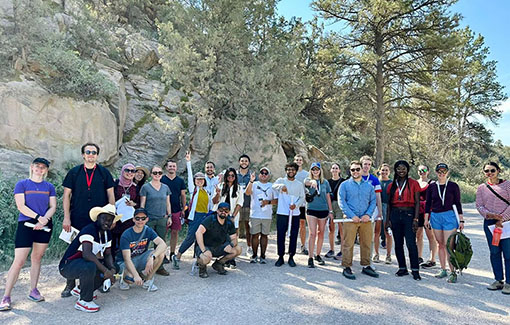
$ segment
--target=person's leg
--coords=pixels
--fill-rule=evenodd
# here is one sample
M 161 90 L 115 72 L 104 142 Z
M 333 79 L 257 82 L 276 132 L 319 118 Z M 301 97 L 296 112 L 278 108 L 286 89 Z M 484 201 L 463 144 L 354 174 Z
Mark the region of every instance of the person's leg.
M 295 255 L 296 251 L 297 243 L 297 239 L 299 231 L 300 221 L 300 217 L 299 215 L 297 216 L 292 216 L 291 225 L 291 230 L 289 244 L 289 256 L 292 257 Z
M 510 239 L 502 239 L 501 238 L 499 247 L 500 246 L 502 250 L 504 259 L 505 275 L 506 281 L 504 281 L 508 284 L 510 284 Z
M 299 233 L 301 242 L 301 246 L 305 246 L 306 238 L 306 208 L 304 207 L 300 207 L 300 228 Z
M 179 259 L 181 258 L 182 254 L 184 254 L 195 241 L 196 239 L 195 235 L 196 231 L 201 223 L 203 219 L 203 216 L 205 216 L 205 213 L 195 213 L 194 220 L 191 220 L 188 225 L 188 231 L 186 237 L 181 244 L 178 250 L 177 257 Z
M 318 226 L 317 239 L 317 247 L 315 256 L 316 255 L 321 255 L 322 248 L 324 240 L 324 233 L 325 231 L 327 218 L 317 219 Z M 334 250 L 334 245 L 333 248 Z
M 371 254 L 370 249 L 372 242 L 374 236 L 373 229 L 371 222 L 365 223 L 360 223 L 358 228 L 360 245 L 360 265 L 364 267 L 366 266 L 370 266 L 371 258 Z
M 434 233 L 432 229 L 426 228 L 425 231 L 429 244 L 430 255 L 429 260 L 435 262 L 437 253 L 438 253 L 438 244 L 436 239 L 435 238 Z
M 170 253 L 173 254 L 175 253 L 175 251 L 177 244 L 179 231 L 177 230 L 173 229 L 171 230 L 170 245 Z
M 313 258 L 314 256 L 315 243 L 317 234 L 317 225 L 318 221 L 316 217 L 315 216 L 307 215 L 306 218 L 308 225 L 308 234 L 309 232 L 308 241 L 308 245 L 309 255 L 308 253 L 309 258 Z
M 219 262 L 223 264 L 227 261 L 231 260 L 240 255 L 242 251 L 241 247 L 237 245 L 233 247 L 231 245 L 227 245 L 224 249 L 224 250 L 227 254 L 221 258 L 220 257 Z M 214 265 L 213 263 L 213 267 L 214 269 Z
M 41 261 L 48 246 L 48 244 L 46 243 L 34 243 L 31 255 L 31 266 L 30 273 L 31 285 L 31 289 L 33 289 L 37 288 L 40 272 L 41 265 Z
M 260 231 L 259 233 L 253 234 L 251 236 L 251 242 L 253 253 L 252 257 L 256 257 L 258 255 L 258 251 L 260 239 Z
M 419 271 L 419 265 L 418 252 L 416 242 L 416 235 L 412 228 L 414 216 L 414 211 L 410 211 L 412 212 L 408 212 L 404 215 L 405 221 L 405 225 L 404 232 L 405 240 L 408 251 L 411 269 L 411 271 Z
M 205 266 L 205 265 L 209 264 L 212 258 L 212 254 L 211 251 L 207 250 L 207 251 L 200 254 L 197 259 L 198 264 Z
M 386 229 L 383 231 L 385 232 L 385 236 L 386 246 L 387 256 L 391 256 L 391 254 L 393 243 L 393 236 L 389 235 Z
M 152 271 L 148 274 L 146 274 L 146 278 L 147 280 L 151 280 L 156 272 L 162 264 L 164 259 L 165 254 L 161 254 L 159 255 L 155 255 L 156 257 L 153 263 L 153 267 Z M 153 257 L 148 257 L 151 258 Z
M 328 238 L 329 242 L 330 250 L 334 252 L 335 250 L 334 243 L 335 245 L 335 223 L 332 221 L 329 222 L 328 233 Z
M 259 255 L 263 258 L 267 257 L 266 256 L 266 252 L 268 244 L 268 235 L 261 234 L 260 237 L 261 254 Z
M 353 223 L 344 223 L 343 228 L 343 233 L 344 243 L 342 246 L 342 267 L 352 267 L 353 254 L 354 242 L 356 237 L 357 229 L 357 225 Z
M 418 229 L 416 233 L 416 241 L 418 252 L 418 256 L 421 258 L 423 258 L 423 237 L 424 227 L 418 227 Z
M 407 270 L 407 268 L 404 251 L 403 244 L 404 246 L 404 230 L 405 224 L 402 222 L 400 212 L 397 208 L 392 209 L 390 218 L 392 227 L 391 227 L 393 235 L 395 248 L 395 255 L 396 255 L 400 270 Z
M 503 268 L 502 253 L 501 245 L 497 246 L 492 246 L 492 234 L 488 227 L 490 225 L 494 224 L 496 220 L 484 220 L 484 230 L 489 248 L 490 254 L 490 259 L 493 272 L 495 280 L 500 281 L 504 280 Z M 507 277 L 509 276 L 507 273 Z M 437 241 L 437 236 L 436 239 Z
M 279 257 L 283 258 L 283 257 L 285 253 L 285 239 L 288 226 L 288 216 L 282 215 L 277 214 L 277 253 Z
M 379 241 L 382 225 L 381 227 L 382 221 L 383 220 L 378 220 L 375 222 L 374 235 L 373 241 L 374 243 L 373 245 L 376 256 L 377 255 L 379 255 Z
M 251 239 L 252 239 L 251 235 L 249 221 L 249 217 L 247 221 L 246 219 L 244 222 L 246 235 L 246 239 L 247 245 L 248 247 L 252 247 L 252 244 Z
M 64 265 L 60 271 L 63 276 L 68 279 L 80 279 L 80 300 L 85 300 L 83 301 L 89 302 L 93 300 L 93 294 L 95 287 L 95 280 L 97 268 L 96 264 L 92 262 L 80 258 L 70 261 Z
M 166 243 L 166 222 L 167 222 L 165 218 L 161 218 L 150 222 L 150 227 L 152 227 L 160 238 L 162 238 Z M 157 269 L 164 271 L 166 271 L 164 268 L 163 264 Z
M 440 263 L 441 269 L 446 270 L 446 254 L 447 256 L 446 247 L 446 242 L 443 230 L 435 229 L 434 230 L 434 234 L 436 239 L 438 243 L 438 252 Z
M 445 243 L 445 247 L 446 259 L 447 259 L 450 271 L 453 272 L 454 270 L 453 264 L 452 266 L 449 259 L 449 254 L 447 248 L 446 250 L 446 246 L 449 236 L 450 238 L 450 235 L 457 231 L 456 227 L 455 229 L 443 231 L 443 242 Z
M 17 280 L 21 269 L 24 265 L 29 253 L 30 253 L 31 247 L 23 247 L 21 248 L 15 248 L 15 253 L 14 260 L 8 272 L 5 288 L 4 296 L 11 296 L 11 291 Z

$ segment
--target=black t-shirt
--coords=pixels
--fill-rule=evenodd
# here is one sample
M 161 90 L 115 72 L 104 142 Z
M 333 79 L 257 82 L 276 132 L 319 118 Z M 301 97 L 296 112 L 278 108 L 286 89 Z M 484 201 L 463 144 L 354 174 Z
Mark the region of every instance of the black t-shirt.
M 71 217 L 71 225 L 80 230 L 85 226 L 92 222 L 89 216 L 89 211 L 94 207 L 108 205 L 108 199 L 106 190 L 115 186 L 113 178 L 110 172 L 104 167 L 98 164 L 95 170 L 91 169 L 87 169 L 88 178 L 92 178 L 91 186 L 89 191 L 87 184 L 87 180 L 83 164 L 71 169 L 67 174 L 63 182 L 64 187 L 71 189 L 71 205 L 70 209 Z M 91 175 L 94 170 L 93 178 Z
M 346 181 L 341 176 L 338 180 L 328 179 L 328 181 L 330 185 L 332 191 L 331 196 L 332 201 L 337 201 L 338 196 L 338 192 L 340 185 L 343 181 Z
M 101 231 L 100 227 L 95 223 L 90 223 L 82 229 L 79 233 L 73 240 L 65 252 L 63 257 L 60 262 L 61 266 L 67 259 L 71 260 L 79 258 L 82 258 L 82 252 L 80 248 L 83 242 L 90 242 L 92 245 L 92 252 L 96 254 L 101 251 L 103 254 L 99 254 L 104 257 L 104 253 L 106 249 L 111 247 L 111 233 L 109 230 L 105 231 Z
M 161 182 L 167 185 L 170 189 L 171 193 L 170 198 L 171 208 L 171 212 L 174 213 L 182 211 L 181 200 L 181 191 L 186 189 L 185 183 L 183 179 L 177 176 L 172 180 L 171 180 L 165 175 L 161 178 Z
M 218 221 L 217 214 L 213 213 L 207 217 L 201 224 L 207 229 L 203 236 L 204 240 L 204 245 L 207 247 L 217 247 L 230 240 L 230 236 L 236 233 L 236 230 L 232 221 L 230 221 L 228 217 L 225 219 L 225 223 L 222 226 Z

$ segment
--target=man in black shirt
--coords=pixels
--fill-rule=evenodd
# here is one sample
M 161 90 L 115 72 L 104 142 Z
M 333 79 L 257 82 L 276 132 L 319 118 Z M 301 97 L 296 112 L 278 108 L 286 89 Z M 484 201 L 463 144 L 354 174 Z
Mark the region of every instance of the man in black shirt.
M 206 218 L 199 227 L 196 233 L 196 243 L 195 247 L 197 258 L 197 263 L 199 267 L 199 276 L 203 278 L 208 278 L 207 265 L 213 257 L 221 257 L 212 264 L 212 268 L 222 275 L 227 274 L 224 266 L 225 262 L 235 258 L 241 254 L 241 249 L 238 245 L 236 231 L 233 222 L 228 218 L 230 211 L 230 205 L 224 202 L 219 204 L 217 211 Z
M 67 174 L 63 182 L 64 191 L 63 196 L 63 203 L 64 217 L 62 227 L 65 231 L 70 232 L 72 227 L 81 230 L 86 226 L 92 222 L 89 217 L 89 211 L 94 207 L 101 207 L 107 204 L 115 204 L 114 189 L 114 181 L 112 176 L 106 168 L 96 163 L 100 150 L 98 145 L 91 143 L 86 143 L 81 147 L 81 151 L 84 163 L 71 169 Z M 65 288 L 60 295 L 63 297 L 70 297 L 75 284 L 74 280 L 68 280 Z

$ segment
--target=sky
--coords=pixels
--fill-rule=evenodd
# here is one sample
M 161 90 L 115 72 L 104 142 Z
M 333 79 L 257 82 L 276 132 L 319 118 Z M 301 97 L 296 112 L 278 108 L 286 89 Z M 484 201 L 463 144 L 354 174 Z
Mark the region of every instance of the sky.
M 459 13 L 463 16 L 461 23 L 461 27 L 468 26 L 476 33 L 481 34 L 485 39 L 485 45 L 490 49 L 489 60 L 498 61 L 497 65 L 498 81 L 505 87 L 504 91 L 510 98 L 510 36 L 505 33 L 510 33 L 510 18 L 507 13 L 510 13 L 510 0 L 459 0 L 450 10 Z M 304 22 L 313 18 L 314 12 L 310 7 L 311 0 L 282 0 L 278 6 L 279 13 L 288 19 L 292 17 L 302 17 Z M 510 146 L 510 99 L 509 99 L 497 106 L 503 113 L 502 117 L 497 126 L 490 123 L 486 124 L 494 133 L 494 139 L 501 140 L 503 144 Z M 337 28 L 335 25 L 327 26 L 325 28 L 333 30 Z

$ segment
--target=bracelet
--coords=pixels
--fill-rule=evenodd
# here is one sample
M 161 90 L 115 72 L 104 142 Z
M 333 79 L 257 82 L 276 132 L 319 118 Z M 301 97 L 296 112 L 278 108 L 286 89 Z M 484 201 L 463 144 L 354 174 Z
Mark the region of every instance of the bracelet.
M 35 220 L 39 221 L 39 217 L 40 219 L 41 217 L 38 213 L 35 218 Z
M 460 223 L 465 223 L 465 221 L 464 220 L 460 220 Z

